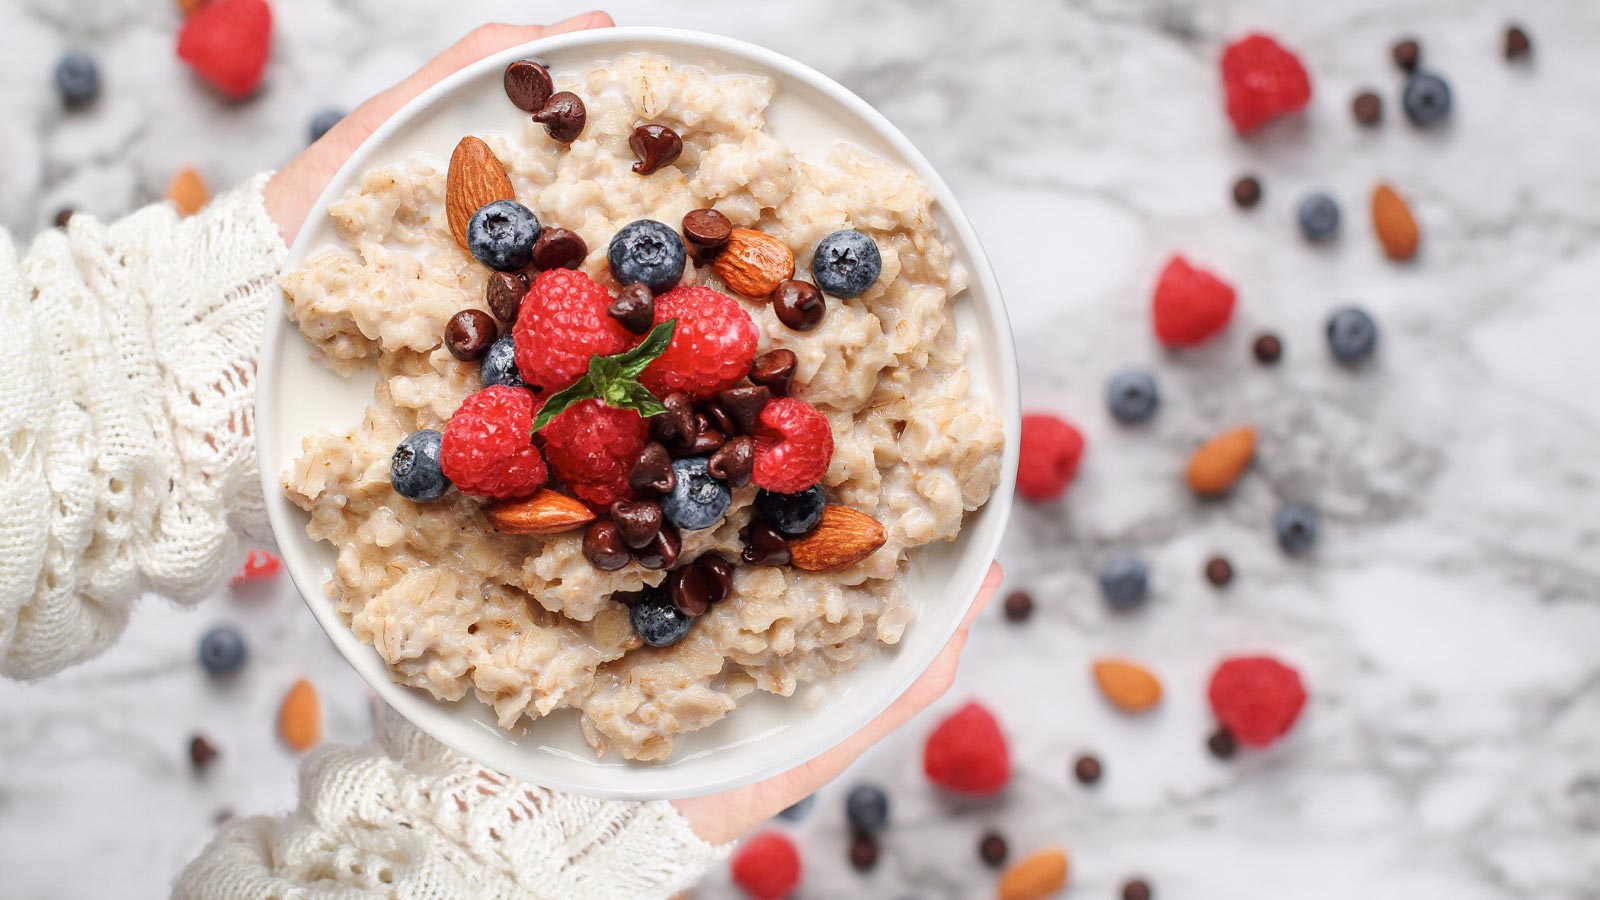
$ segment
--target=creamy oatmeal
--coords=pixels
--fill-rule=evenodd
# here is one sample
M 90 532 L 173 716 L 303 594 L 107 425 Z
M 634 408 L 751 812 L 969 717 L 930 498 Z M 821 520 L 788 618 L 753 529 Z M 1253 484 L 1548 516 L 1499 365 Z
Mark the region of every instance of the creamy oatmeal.
M 826 317 L 809 333 L 781 324 L 771 304 L 738 298 L 758 328 L 761 351 L 788 347 L 797 357 L 794 395 L 825 413 L 836 445 L 823 483 L 830 503 L 853 507 L 882 522 L 888 540 L 865 560 L 832 572 L 740 565 L 728 597 L 710 608 L 681 642 L 663 649 L 643 645 L 613 593 L 661 583 L 668 573 L 636 564 L 604 572 L 584 558 L 582 532 L 516 536 L 491 529 L 479 501 L 453 491 L 434 503 L 414 503 L 395 494 L 388 469 L 396 444 L 417 428 L 441 429 L 464 399 L 480 387 L 477 366 L 460 362 L 440 343 L 446 321 L 465 306 L 482 307 L 488 270 L 461 251 L 445 219 L 446 170 L 422 158 L 375 170 L 330 209 L 342 245 L 322 251 L 283 280 L 291 317 L 332 367 L 345 372 L 371 367 L 379 376 L 375 402 L 351 431 L 308 438 L 282 485 L 309 517 L 308 534 L 337 548 L 337 566 L 327 589 L 352 629 L 386 659 L 396 680 L 451 701 L 475 694 L 508 729 L 566 706 L 580 711 L 583 734 L 596 751 L 638 760 L 665 760 L 676 737 L 719 721 L 753 690 L 789 695 L 801 684 L 828 678 L 900 639 L 912 616 L 903 585 L 909 553 L 922 544 L 954 538 L 966 513 L 984 504 L 999 479 L 1002 425 L 984 397 L 969 393 L 966 341 L 956 333 L 950 307 L 967 283 L 932 215 L 930 195 L 912 173 L 852 147 L 840 145 L 821 166 L 804 162 L 763 128 L 774 85 L 764 77 L 713 74 L 636 54 L 555 85 L 585 99 L 589 117 L 581 138 L 561 145 L 532 121 L 520 135 L 482 135 L 510 176 L 517 198 L 546 223 L 577 231 L 590 249 L 582 270 L 615 293 L 606 258 L 607 241 L 624 225 L 644 217 L 675 225 L 689 211 L 708 207 L 782 240 L 795 253 L 797 273 L 809 273 L 813 247 L 835 229 L 853 228 L 870 236 L 881 251 L 882 271 L 874 286 L 855 299 L 828 297 Z M 681 561 L 715 550 L 737 561 L 757 487 L 735 488 L 731 507 L 719 525 L 682 534 Z M 627 135 L 641 122 L 665 123 L 682 136 L 682 156 L 649 176 L 635 174 Z M 691 258 L 683 281 L 723 289 L 714 271 Z

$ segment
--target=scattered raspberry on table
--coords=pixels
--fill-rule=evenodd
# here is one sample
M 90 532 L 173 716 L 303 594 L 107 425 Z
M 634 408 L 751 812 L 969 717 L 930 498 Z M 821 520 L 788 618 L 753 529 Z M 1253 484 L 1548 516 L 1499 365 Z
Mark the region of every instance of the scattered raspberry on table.
M 270 578 L 278 572 L 281 566 L 281 560 L 276 556 L 268 551 L 260 549 L 250 549 L 245 561 L 232 580 L 234 584 Z
M 1082 435 L 1074 426 L 1057 416 L 1045 413 L 1033 413 L 1022 416 L 1017 481 L 1017 490 L 1026 499 L 1037 502 L 1054 500 L 1064 493 L 1075 477 L 1085 445 Z
M 938 786 L 957 793 L 980 796 L 994 795 L 1008 785 L 1010 774 L 1009 752 L 1006 741 L 995 718 L 986 708 L 975 702 L 970 702 L 938 725 L 928 738 L 924 750 L 924 772 Z
M 1307 701 L 1307 694 L 1296 670 L 1266 655 L 1226 658 L 1212 675 L 1208 691 L 1210 704 L 1216 718 L 1240 743 L 1260 747 L 1271 745 L 1291 729 Z
M 1236 131 L 1242 135 L 1250 133 L 1272 119 L 1297 112 L 1306 106 L 1311 96 L 1311 84 L 1306 69 L 1294 54 L 1266 35 L 1250 34 L 1226 47 L 1221 60 L 1221 71 L 1225 92 L 1226 112 Z
M 176 52 L 199 75 L 228 97 L 237 100 L 253 94 L 259 88 L 270 52 L 272 35 L 272 14 L 265 0 L 213 0 L 187 18 L 180 32 Z
M 1193 346 L 1204 342 L 1224 329 L 1231 319 L 1236 301 L 1235 291 L 1230 285 L 1209 272 L 1193 267 L 1181 256 L 1174 255 L 1160 273 L 1152 301 L 1153 328 L 1159 341 L 1169 347 Z
M 731 871 L 734 882 L 753 900 L 783 900 L 798 886 L 802 876 L 801 860 L 797 848 L 789 838 L 777 831 L 766 831 L 748 840 L 735 854 L 731 862 Z

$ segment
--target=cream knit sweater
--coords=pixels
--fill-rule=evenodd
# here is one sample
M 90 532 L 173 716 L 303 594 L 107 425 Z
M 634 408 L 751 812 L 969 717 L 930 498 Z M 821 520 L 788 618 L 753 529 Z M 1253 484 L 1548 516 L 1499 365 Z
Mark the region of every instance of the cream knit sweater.
M 263 175 L 185 220 L 163 203 L 108 225 L 80 215 L 66 229 L 41 235 L 21 260 L 0 233 L 0 674 L 23 680 L 41 677 L 100 653 L 120 635 L 140 594 L 158 593 L 191 605 L 216 590 L 236 569 L 248 544 L 268 540 L 252 437 L 254 368 L 266 311 L 286 249 L 262 202 Z M 300 805 L 289 815 L 231 822 L 180 877 L 173 896 L 184 898 L 563 898 L 641 900 L 668 896 L 691 885 L 727 851 L 702 842 L 671 804 L 601 801 L 549 791 L 484 770 L 387 713 L 368 747 L 321 749 L 302 765 Z

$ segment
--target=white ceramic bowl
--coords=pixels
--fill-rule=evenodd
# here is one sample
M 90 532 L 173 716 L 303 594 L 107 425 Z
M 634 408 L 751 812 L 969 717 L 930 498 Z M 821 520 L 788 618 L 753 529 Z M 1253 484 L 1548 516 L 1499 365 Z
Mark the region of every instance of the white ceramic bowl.
M 934 193 L 943 228 L 971 273 L 972 288 L 957 303 L 958 325 L 972 340 L 973 386 L 991 397 L 1004 422 L 1006 444 L 1000 482 L 987 506 L 969 517 L 957 540 L 913 552 L 909 594 L 917 615 L 899 645 L 828 685 L 802 689 L 793 697 L 753 696 L 717 725 L 681 739 L 672 758 L 656 765 L 597 758 L 582 740 L 574 712 L 563 711 L 510 734 L 497 727 L 489 708 L 472 697 L 450 704 L 391 681 L 387 667 L 373 648 L 356 639 L 323 592 L 335 558 L 332 549 L 305 536 L 306 515 L 287 501 L 278 483 L 307 435 L 353 427 L 372 398 L 374 375 L 343 379 L 313 360 L 310 346 L 281 313 L 269 316 L 258 380 L 258 425 L 260 460 L 269 516 L 289 573 L 331 640 L 378 694 L 420 729 L 483 764 L 530 782 L 596 796 L 669 799 L 726 790 L 783 772 L 831 748 L 880 713 L 924 671 L 955 630 L 999 544 L 1013 495 L 1020 417 L 1012 336 L 998 286 L 978 239 L 943 181 L 905 137 L 868 104 L 825 76 L 775 52 L 723 37 L 667 28 L 618 28 L 554 36 L 502 53 L 456 73 L 411 102 L 375 133 L 334 176 L 289 253 L 288 269 L 301 266 L 313 250 L 335 241 L 326 209 L 370 168 L 421 153 L 444 165 L 460 135 L 493 131 L 518 134 L 524 118 L 504 97 L 500 75 L 508 62 L 533 56 L 559 72 L 592 66 L 630 51 L 647 50 L 683 63 L 770 76 L 778 88 L 768 117 L 771 132 L 809 159 L 820 160 L 838 140 L 854 143 L 913 169 Z

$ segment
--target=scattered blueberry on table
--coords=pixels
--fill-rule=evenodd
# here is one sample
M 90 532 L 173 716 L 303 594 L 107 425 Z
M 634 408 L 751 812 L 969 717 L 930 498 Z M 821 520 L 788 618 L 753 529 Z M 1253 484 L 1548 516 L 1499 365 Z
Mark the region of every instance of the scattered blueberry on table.
M 1356 365 L 1371 357 L 1375 349 L 1378 337 L 1377 325 L 1369 313 L 1357 307 L 1347 307 L 1337 311 L 1329 318 L 1326 328 L 1326 335 L 1329 349 L 1335 360 L 1344 365 Z
M 1310 194 L 1303 198 L 1297 207 L 1297 220 L 1301 231 L 1306 240 L 1315 243 L 1325 242 L 1335 237 L 1339 230 L 1341 217 L 1338 205 L 1331 195 L 1319 191 Z
M 890 809 L 888 796 L 882 789 L 874 785 L 860 785 L 851 790 L 846 799 L 846 808 L 847 818 L 852 829 L 860 834 L 871 834 L 881 830 L 887 825 Z
M 1417 127 L 1428 128 L 1437 126 L 1449 116 L 1453 103 L 1451 91 L 1447 82 L 1435 74 L 1424 72 L 1416 72 L 1407 78 L 1402 93 L 1402 107 L 1408 119 Z
M 1131 553 L 1119 552 L 1111 555 L 1102 566 L 1099 575 L 1099 584 L 1104 601 L 1114 610 L 1125 611 L 1137 608 L 1145 602 L 1148 590 L 1148 568 L 1141 558 Z
M 1289 555 L 1300 555 L 1309 551 L 1316 543 L 1320 526 L 1320 517 L 1316 509 L 1304 503 L 1288 502 L 1279 507 L 1273 518 L 1273 527 L 1280 547 Z
M 1153 416 L 1159 404 L 1159 393 L 1155 379 L 1150 373 L 1142 370 L 1128 370 L 1118 374 L 1109 381 L 1106 394 L 1107 402 L 1110 413 L 1115 420 L 1123 424 L 1135 424 L 1145 422 Z
M 91 56 L 81 51 L 69 51 L 60 58 L 54 70 L 55 86 L 64 104 L 70 107 L 79 107 L 89 104 L 98 97 L 101 89 L 100 73 L 97 64 Z
M 221 625 L 208 630 L 202 637 L 198 649 L 198 657 L 202 666 L 209 675 L 218 676 L 230 674 L 238 670 L 245 662 L 248 654 L 245 642 L 239 631 L 231 626 Z

